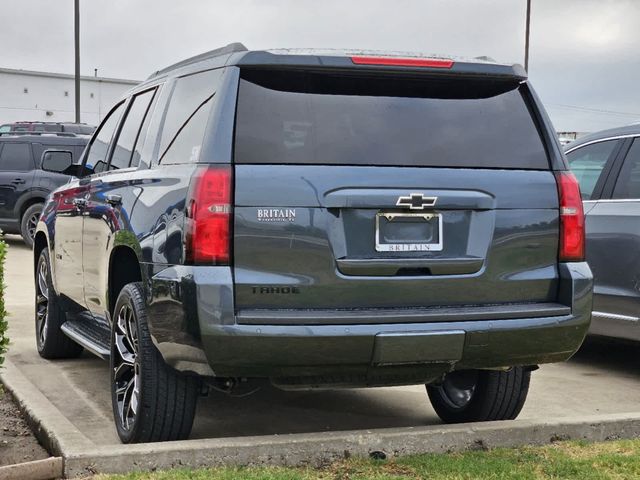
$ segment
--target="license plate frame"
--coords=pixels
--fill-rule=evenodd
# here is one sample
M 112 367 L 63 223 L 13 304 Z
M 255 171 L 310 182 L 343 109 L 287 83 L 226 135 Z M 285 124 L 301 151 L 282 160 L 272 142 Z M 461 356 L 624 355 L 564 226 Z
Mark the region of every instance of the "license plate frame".
M 438 213 L 420 213 L 414 212 L 410 213 L 388 212 L 381 211 L 376 214 L 375 225 L 375 250 L 378 252 L 435 252 L 443 250 L 443 223 L 442 214 Z M 397 243 L 381 243 L 380 238 L 380 222 L 382 217 L 390 222 L 398 218 L 421 218 L 425 221 L 431 221 L 437 218 L 438 230 L 438 243 L 428 242 L 421 242 L 416 239 L 407 242 Z

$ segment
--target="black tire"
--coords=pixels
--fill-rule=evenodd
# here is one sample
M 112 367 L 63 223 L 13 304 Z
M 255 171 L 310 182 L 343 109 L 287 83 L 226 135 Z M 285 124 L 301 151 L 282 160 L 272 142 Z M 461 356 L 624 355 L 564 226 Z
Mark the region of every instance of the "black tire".
M 43 208 L 43 203 L 36 203 L 27 208 L 21 219 L 21 234 L 24 242 L 29 248 L 33 247 L 36 226 Z
M 73 341 L 62 332 L 60 327 L 66 320 L 66 315 L 60 304 L 58 297 L 53 287 L 51 275 L 49 254 L 47 246 L 40 253 L 35 272 L 35 290 L 36 294 L 35 309 L 36 343 L 38 351 L 41 357 L 48 359 L 75 358 L 82 353 L 83 347 Z
M 458 423 L 503 420 L 511 420 L 516 418 L 524 405 L 528 392 L 531 372 L 521 367 L 515 367 L 507 371 L 493 371 L 475 370 L 459 371 L 448 374 L 440 385 L 427 385 L 427 392 L 432 405 L 439 417 L 446 423 Z
M 148 330 L 145 302 L 141 282 L 127 284 L 119 294 L 114 311 L 111 339 L 111 379 L 110 383 L 114 418 L 118 434 L 123 443 L 153 442 L 185 439 L 189 436 L 195 415 L 196 405 L 199 392 L 199 378 L 181 374 L 167 365 L 154 345 Z

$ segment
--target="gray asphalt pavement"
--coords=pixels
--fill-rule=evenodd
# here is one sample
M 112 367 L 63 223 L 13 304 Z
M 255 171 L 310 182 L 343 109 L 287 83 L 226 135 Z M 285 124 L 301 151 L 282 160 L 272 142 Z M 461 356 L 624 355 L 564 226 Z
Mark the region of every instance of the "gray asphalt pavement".
M 207 438 L 346 430 L 432 425 L 440 423 L 429 404 L 424 388 L 419 386 L 352 390 L 305 392 L 283 392 L 265 385 L 254 394 L 242 397 L 231 397 L 215 392 L 200 400 L 192 438 Z M 40 358 L 35 347 L 33 309 L 33 263 L 30 251 L 22 243 L 19 237 L 8 236 L 9 251 L 5 270 L 6 306 L 9 312 L 9 334 L 12 342 L 8 356 L 14 366 L 45 395 L 58 411 L 96 445 L 119 444 L 113 424 L 108 385 L 108 365 L 86 352 L 81 358 L 67 361 L 47 361 Z M 589 340 L 578 354 L 566 364 L 544 365 L 533 375 L 529 398 L 520 418 L 534 420 L 601 414 L 640 412 L 640 346 L 600 340 Z

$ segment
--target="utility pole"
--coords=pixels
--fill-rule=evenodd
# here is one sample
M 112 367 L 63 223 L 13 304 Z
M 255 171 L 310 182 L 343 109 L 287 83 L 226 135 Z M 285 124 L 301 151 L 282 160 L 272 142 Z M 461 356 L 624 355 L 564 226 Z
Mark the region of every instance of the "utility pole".
M 528 73 L 529 67 L 529 53 L 530 31 L 530 27 L 531 5 L 531 0 L 527 0 L 526 17 L 525 45 L 525 53 L 524 68 Z
M 79 7 L 79 0 L 74 0 L 74 36 L 75 58 L 75 122 L 79 124 L 81 120 L 80 117 L 80 30 Z

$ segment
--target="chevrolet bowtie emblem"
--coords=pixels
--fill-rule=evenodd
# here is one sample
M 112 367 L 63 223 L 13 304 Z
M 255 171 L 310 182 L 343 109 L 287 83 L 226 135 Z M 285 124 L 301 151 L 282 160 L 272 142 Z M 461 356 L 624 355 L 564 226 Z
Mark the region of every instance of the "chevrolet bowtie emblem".
M 407 196 L 400 196 L 396 202 L 396 206 L 408 208 L 412 210 L 421 210 L 428 207 L 434 207 L 438 197 L 426 197 L 420 193 L 412 193 Z

